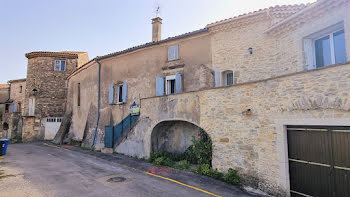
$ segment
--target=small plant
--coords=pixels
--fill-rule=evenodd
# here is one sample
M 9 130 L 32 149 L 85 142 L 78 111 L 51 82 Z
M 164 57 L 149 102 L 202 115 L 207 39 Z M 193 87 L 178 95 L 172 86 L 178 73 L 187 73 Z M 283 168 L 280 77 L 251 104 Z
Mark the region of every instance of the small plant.
M 228 183 L 230 184 L 234 184 L 235 185 L 239 184 L 240 180 L 240 178 L 236 170 L 234 170 L 231 168 L 229 168 L 228 173 L 223 176 L 223 180 Z
M 209 173 L 210 165 L 208 164 L 199 164 L 201 165 L 197 165 L 195 169 L 195 173 L 197 173 L 203 175 L 208 175 Z
M 180 161 L 175 164 L 174 168 L 178 169 L 183 170 L 189 169 L 190 164 L 189 163 L 187 160 L 182 160 Z
M 173 167 L 175 163 L 175 162 L 170 159 L 170 158 L 163 157 L 159 157 L 155 159 L 153 163 L 159 166 L 166 166 Z
M 210 167 L 208 174 L 206 175 L 215 179 L 222 180 L 223 180 L 224 174 L 220 172 L 216 169 L 215 170 L 211 168 Z
M 80 146 L 80 149 L 84 150 L 93 151 L 96 149 L 93 147 Z

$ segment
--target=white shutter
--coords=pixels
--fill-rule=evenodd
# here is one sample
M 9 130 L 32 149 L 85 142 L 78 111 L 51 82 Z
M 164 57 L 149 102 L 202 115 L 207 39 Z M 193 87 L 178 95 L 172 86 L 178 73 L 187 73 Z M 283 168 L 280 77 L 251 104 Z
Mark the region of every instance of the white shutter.
M 175 93 L 181 93 L 182 91 L 182 77 L 181 73 L 177 72 L 176 71 L 175 78 Z
M 122 99 L 123 103 L 126 103 L 127 101 L 127 92 L 128 86 L 127 82 L 124 82 L 122 88 Z
M 35 110 L 35 99 L 34 98 L 30 98 L 29 101 L 29 111 L 28 115 L 30 116 L 34 116 Z

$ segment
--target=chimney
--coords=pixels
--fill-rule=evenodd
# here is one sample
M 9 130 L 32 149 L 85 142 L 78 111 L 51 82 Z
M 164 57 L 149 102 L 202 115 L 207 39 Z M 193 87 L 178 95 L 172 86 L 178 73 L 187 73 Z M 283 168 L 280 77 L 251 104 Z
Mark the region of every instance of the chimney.
M 161 39 L 161 29 L 162 19 L 159 17 L 157 17 L 152 19 L 152 41 L 155 42 L 160 41 Z

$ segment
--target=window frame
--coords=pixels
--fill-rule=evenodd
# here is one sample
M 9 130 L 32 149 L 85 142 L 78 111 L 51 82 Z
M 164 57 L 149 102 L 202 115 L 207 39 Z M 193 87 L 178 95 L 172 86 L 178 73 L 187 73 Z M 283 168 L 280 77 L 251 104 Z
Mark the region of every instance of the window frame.
M 54 63 L 54 71 L 62 71 L 66 71 L 67 63 L 68 62 L 64 59 L 56 59 Z M 56 68 L 56 64 L 57 62 L 61 62 L 59 64 L 59 69 L 57 70 Z M 62 62 L 65 62 L 64 70 L 62 70 Z
M 338 27 L 340 28 L 336 28 L 336 30 L 332 30 L 327 33 L 325 33 L 320 36 L 315 37 L 312 41 L 313 56 L 314 68 L 319 68 L 326 67 L 332 65 L 334 65 L 336 60 L 335 54 L 334 37 L 334 33 L 341 32 L 339 31 L 344 31 L 344 35 L 345 34 L 345 30 L 344 27 Z M 316 41 L 321 39 L 328 36 L 329 36 L 330 47 L 331 57 L 331 64 L 329 65 L 319 66 L 319 67 L 317 66 L 316 55 Z M 345 45 L 346 47 L 346 42 Z
M 117 87 L 117 89 L 113 91 L 116 91 L 116 104 L 124 104 L 123 99 L 123 83 L 119 83 L 121 84 L 118 84 L 114 87 Z
M 176 75 L 168 75 L 170 76 L 166 76 L 165 85 L 165 91 L 166 95 L 176 94 Z M 169 88 L 169 84 L 171 86 L 171 84 L 170 80 L 171 81 L 174 80 L 174 93 L 168 92 L 171 91 L 171 87 L 170 87 Z M 170 82 L 170 84 L 168 83 L 169 82 Z

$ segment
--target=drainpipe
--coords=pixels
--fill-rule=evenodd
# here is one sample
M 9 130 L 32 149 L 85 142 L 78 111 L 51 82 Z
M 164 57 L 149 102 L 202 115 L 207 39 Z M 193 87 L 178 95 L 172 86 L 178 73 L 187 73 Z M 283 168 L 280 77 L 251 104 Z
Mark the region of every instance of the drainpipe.
M 101 63 L 100 63 L 98 58 L 94 59 L 99 66 L 98 75 L 98 98 L 97 115 L 96 126 L 95 131 L 93 137 L 92 148 L 95 144 L 95 141 L 97 133 L 98 125 L 99 125 L 100 113 L 100 88 L 101 72 Z

